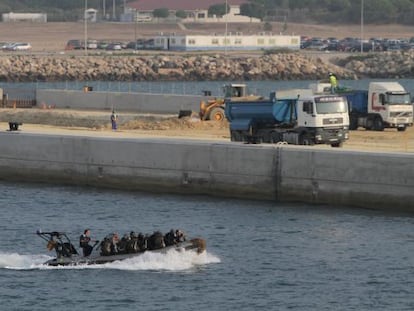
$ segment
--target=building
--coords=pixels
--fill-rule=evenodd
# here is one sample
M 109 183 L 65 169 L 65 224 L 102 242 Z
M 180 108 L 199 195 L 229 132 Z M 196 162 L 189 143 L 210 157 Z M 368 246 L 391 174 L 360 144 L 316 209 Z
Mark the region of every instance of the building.
M 229 12 L 221 17 L 208 15 L 208 10 L 210 6 L 222 3 L 224 4 L 226 0 L 206 0 L 201 1 L 187 0 L 139 0 L 134 2 L 128 3 L 125 14 L 133 16 L 132 12 L 137 12 L 136 16 L 137 20 L 142 22 L 147 21 L 152 21 L 153 19 L 152 13 L 156 9 L 165 8 L 169 10 L 171 16 L 175 16 L 176 11 L 183 11 L 187 13 L 187 18 L 181 20 L 184 22 L 193 22 L 206 23 L 223 22 L 234 23 L 234 22 L 241 23 L 243 22 L 256 23 L 262 22 L 260 19 L 240 15 L 240 6 L 249 1 L 245 0 L 227 0 L 227 3 L 229 7 Z
M 217 50 L 258 50 L 281 49 L 285 49 L 300 50 L 300 36 L 275 35 L 270 33 L 263 33 L 256 35 L 251 35 L 235 34 L 227 33 L 229 34 L 217 35 L 161 35 L 154 37 L 154 48 L 163 50 L 180 51 L 194 51 Z
M 84 18 L 89 22 L 97 22 L 97 10 L 92 8 L 90 8 L 84 11 Z
M 12 12 L 8 13 L 2 14 L 2 21 L 5 22 L 33 22 L 46 23 L 47 21 L 47 14 L 41 13 L 15 13 Z

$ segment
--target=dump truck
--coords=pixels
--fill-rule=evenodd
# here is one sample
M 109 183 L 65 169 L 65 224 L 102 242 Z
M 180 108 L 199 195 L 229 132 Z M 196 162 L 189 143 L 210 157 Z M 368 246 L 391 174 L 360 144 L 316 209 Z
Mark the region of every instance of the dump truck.
M 231 141 L 253 143 L 278 143 L 282 142 L 290 144 L 300 145 L 328 144 L 334 147 L 340 147 L 348 138 L 349 117 L 346 97 L 335 95 L 314 95 L 311 89 L 291 90 L 271 93 L 268 99 L 248 101 L 239 101 L 235 99 L 225 99 L 225 113 L 230 125 L 230 133 Z
M 395 128 L 399 131 L 405 131 L 406 128 L 413 125 L 413 107 L 410 94 L 397 82 L 370 82 L 368 91 L 360 90 L 343 93 L 347 98 L 349 104 L 350 118 L 350 129 L 355 131 L 358 127 L 362 127 L 368 130 L 382 131 L 386 128 Z
M 413 105 L 411 101 L 410 93 L 406 91 L 400 83 L 396 82 L 371 82 L 367 90 L 354 90 L 346 88 L 338 89 L 336 94 L 346 96 L 349 106 L 350 130 L 355 130 L 362 126 L 367 130 L 382 131 L 386 128 L 395 128 L 399 131 L 405 131 L 406 128 L 413 125 Z M 322 94 L 330 92 L 330 85 L 325 83 L 320 83 L 309 86 L 317 94 Z
M 261 96 L 247 95 L 247 88 L 246 84 L 239 84 L 231 83 L 223 86 L 223 98 L 214 98 L 206 100 L 202 100 L 200 103 L 200 108 L 199 115 L 201 120 L 211 120 L 220 121 L 224 120 L 225 116 L 225 98 L 233 99 L 231 98 L 237 98 L 240 100 L 251 100 L 261 98 Z M 205 95 L 210 92 L 204 91 Z

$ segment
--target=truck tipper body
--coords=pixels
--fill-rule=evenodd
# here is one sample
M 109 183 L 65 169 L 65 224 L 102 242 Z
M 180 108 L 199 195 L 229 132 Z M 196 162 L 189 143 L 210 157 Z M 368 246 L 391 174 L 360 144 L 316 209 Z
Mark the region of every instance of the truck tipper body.
M 290 144 L 301 145 L 328 144 L 334 147 L 339 147 L 348 137 L 348 129 L 349 123 L 347 103 L 345 97 L 333 95 L 320 95 L 314 96 L 311 90 L 291 90 L 278 93 L 273 92 L 268 99 L 251 101 L 226 100 L 225 108 L 226 116 L 230 123 L 230 133 L 232 141 L 240 141 L 256 143 L 275 143 L 284 142 Z

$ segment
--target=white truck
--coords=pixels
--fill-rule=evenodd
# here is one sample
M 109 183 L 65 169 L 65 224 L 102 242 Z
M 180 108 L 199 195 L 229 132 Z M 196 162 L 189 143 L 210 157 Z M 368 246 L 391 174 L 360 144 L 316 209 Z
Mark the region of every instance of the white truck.
M 331 94 L 314 95 L 310 89 L 298 90 L 277 91 L 271 93 L 269 98 L 250 101 L 233 98 L 226 98 L 225 107 L 226 116 L 230 124 L 230 135 L 232 141 L 241 141 L 255 143 L 274 143 L 285 142 L 289 144 L 302 145 L 328 144 L 334 147 L 340 147 L 348 138 L 349 119 L 347 102 L 345 97 Z
M 369 130 L 381 131 L 385 128 L 397 128 L 398 131 L 405 131 L 407 127 L 413 125 L 413 105 L 411 101 L 410 93 L 405 90 L 403 86 L 397 82 L 370 82 L 368 90 L 339 90 L 337 94 L 345 96 L 348 99 L 350 123 L 349 130 L 356 130 L 359 126 Z M 330 89 L 330 85 L 325 83 L 321 83 L 312 86 L 314 93 L 324 93 Z

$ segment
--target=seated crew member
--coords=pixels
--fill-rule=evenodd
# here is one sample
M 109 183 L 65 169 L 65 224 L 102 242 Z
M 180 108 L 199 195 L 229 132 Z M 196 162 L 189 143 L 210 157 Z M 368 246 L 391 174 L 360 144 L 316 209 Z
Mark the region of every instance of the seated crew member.
M 80 237 L 80 247 L 82 248 L 83 252 L 83 256 L 86 257 L 90 255 L 93 249 L 93 245 L 92 247 L 89 243 L 92 241 L 90 237 L 90 231 L 89 229 L 85 229 L 83 234 Z

